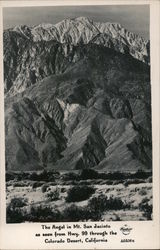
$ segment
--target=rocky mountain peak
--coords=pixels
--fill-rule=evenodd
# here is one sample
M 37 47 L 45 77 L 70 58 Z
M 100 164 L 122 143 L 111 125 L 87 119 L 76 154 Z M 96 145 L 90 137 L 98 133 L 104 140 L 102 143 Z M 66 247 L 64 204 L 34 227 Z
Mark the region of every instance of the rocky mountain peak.
M 108 47 L 108 42 L 106 42 L 105 37 L 110 37 L 110 44 L 112 44 L 113 49 L 119 50 L 121 53 L 125 53 L 127 51 L 130 55 L 139 60 L 149 64 L 149 53 L 150 55 L 149 46 L 149 41 L 143 38 L 138 35 L 128 31 L 118 23 L 112 23 L 108 22 L 102 23 L 93 21 L 87 17 L 82 16 L 75 18 L 67 18 L 56 24 L 41 24 L 36 26 L 30 27 L 24 26 L 18 26 L 12 29 L 12 31 L 17 33 L 27 39 L 31 39 L 35 42 L 42 41 L 50 41 L 54 40 L 61 43 L 65 43 L 74 45 L 78 45 L 79 43 L 86 44 L 95 42 L 97 44 Z M 124 47 L 125 50 L 120 48 Z
M 78 21 L 92 22 L 94 22 L 92 20 L 87 17 L 83 16 L 78 16 L 80 17 L 76 17 L 75 20 Z
M 30 39 L 32 36 L 30 27 L 29 27 L 26 25 L 17 25 L 19 26 L 15 26 L 12 31 L 17 33 L 27 39 Z

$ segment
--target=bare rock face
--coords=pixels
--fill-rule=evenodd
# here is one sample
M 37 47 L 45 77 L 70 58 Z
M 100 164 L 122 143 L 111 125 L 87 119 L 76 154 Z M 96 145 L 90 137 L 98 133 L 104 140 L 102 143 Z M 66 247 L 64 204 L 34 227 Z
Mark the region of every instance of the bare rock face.
M 128 31 L 119 24 L 117 23 L 109 23 L 111 22 L 104 23 L 94 22 L 88 18 L 84 17 L 79 17 L 72 19 L 68 18 L 54 25 L 50 24 L 44 24 L 36 26 L 30 28 L 26 26 L 22 26 L 16 27 L 12 30 L 18 33 L 24 35 L 22 36 L 29 39 L 33 39 L 33 41 L 48 41 L 53 40 L 57 41 L 61 43 L 66 43 L 76 45 L 81 43 L 86 44 L 90 42 L 96 43 L 107 47 L 111 47 L 121 52 L 125 52 L 127 51 L 134 57 L 140 60 L 148 63 L 149 51 L 148 43 L 150 42 L 133 33 Z
M 80 17 L 73 19 L 66 19 L 61 22 L 54 25 L 50 24 L 44 24 L 32 27 L 20 26 L 4 31 L 4 64 L 5 92 L 10 91 L 11 94 L 24 91 L 28 86 L 37 82 L 50 75 L 64 72 L 69 65 L 78 61 L 83 55 L 78 51 L 75 52 L 75 46 L 88 44 L 90 43 L 109 48 L 121 53 L 130 55 L 139 60 L 149 64 L 149 41 L 124 29 L 120 24 L 114 23 L 97 23 L 85 17 Z
M 6 112 L 6 164 L 8 169 L 19 170 L 25 168 L 25 170 L 40 169 L 45 166 L 50 162 L 56 161 L 57 159 L 61 158 L 60 152 L 65 148 L 66 142 L 65 138 L 62 132 L 56 125 L 54 121 L 46 112 L 40 111 L 38 107 L 28 98 L 24 97 L 18 102 L 14 102 Z
M 19 26 L 4 32 L 4 65 L 5 101 L 6 155 L 6 167 L 10 170 L 33 170 L 47 168 L 61 170 L 75 170 L 85 168 L 94 168 L 100 171 L 134 171 L 140 168 L 151 169 L 152 164 L 151 117 L 150 79 L 149 54 L 149 43 L 142 38 L 127 31 L 118 24 L 106 23 L 102 24 L 93 22 L 87 18 L 81 17 L 74 19 L 67 19 L 55 25 L 49 24 L 44 24 L 33 27 Z

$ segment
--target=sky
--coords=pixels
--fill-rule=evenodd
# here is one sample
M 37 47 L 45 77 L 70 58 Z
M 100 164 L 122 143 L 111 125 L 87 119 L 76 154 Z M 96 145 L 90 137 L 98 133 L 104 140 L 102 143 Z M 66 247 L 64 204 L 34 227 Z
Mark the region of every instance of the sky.
M 135 33 L 140 35 L 145 38 L 149 39 L 149 5 L 108 5 L 102 6 L 99 5 L 95 6 L 64 6 L 26 7 L 15 7 L 3 8 L 3 21 L 4 29 L 10 28 L 19 25 L 26 25 L 30 26 L 35 25 L 42 23 L 50 23 L 54 24 L 66 18 L 72 18 L 80 16 L 84 16 L 89 18 L 94 21 L 105 22 L 115 22 L 119 23 L 127 29 Z

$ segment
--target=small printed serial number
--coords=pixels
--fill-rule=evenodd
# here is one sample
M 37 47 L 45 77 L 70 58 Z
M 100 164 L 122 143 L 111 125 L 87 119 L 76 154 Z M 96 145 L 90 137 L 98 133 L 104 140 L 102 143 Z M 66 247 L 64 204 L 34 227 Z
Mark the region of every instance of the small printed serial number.
M 121 239 L 121 242 L 124 243 L 131 243 L 136 242 L 132 239 Z

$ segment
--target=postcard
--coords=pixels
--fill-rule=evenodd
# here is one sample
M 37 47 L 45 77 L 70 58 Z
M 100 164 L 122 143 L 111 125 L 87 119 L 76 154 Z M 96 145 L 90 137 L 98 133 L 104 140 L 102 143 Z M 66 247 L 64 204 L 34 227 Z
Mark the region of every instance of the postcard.
M 159 164 L 159 123 L 160 119 L 159 90 L 159 70 L 160 66 L 159 49 L 159 44 L 160 1 L 1 1 L 0 5 L 1 13 L 1 87 L 0 92 L 1 132 L 1 144 L 0 148 L 1 164 L 0 169 L 1 181 L 0 198 L 1 196 L 0 249 L 4 250 L 11 249 L 159 249 L 160 245 L 159 230 L 160 193 L 159 179 L 160 175 Z

